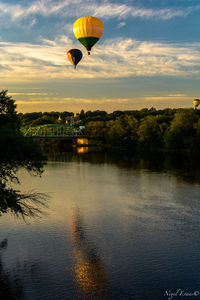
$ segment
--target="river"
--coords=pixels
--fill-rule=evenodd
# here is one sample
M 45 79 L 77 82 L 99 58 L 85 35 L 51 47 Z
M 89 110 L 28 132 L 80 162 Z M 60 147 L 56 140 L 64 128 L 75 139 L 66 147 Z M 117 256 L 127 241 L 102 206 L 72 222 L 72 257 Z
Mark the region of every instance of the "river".
M 0 251 L 0 287 L 5 289 L 6 299 L 42 300 L 73 299 L 113 299 L 117 300 L 130 299 L 152 300 L 171 299 L 200 299 L 200 168 L 184 164 L 185 160 L 171 162 L 167 159 L 164 163 L 162 158 L 155 157 L 149 161 L 135 157 L 130 158 L 125 155 L 115 157 L 99 153 L 82 155 L 70 154 L 66 156 L 51 158 L 45 167 L 45 171 L 41 178 L 32 176 L 21 170 L 19 174 L 21 182 L 20 190 L 25 191 L 32 190 L 48 194 L 47 207 L 43 209 L 41 217 L 24 219 L 17 218 L 10 214 L 0 216 L 0 241 L 6 241 L 6 247 Z M 184 293 L 190 293 L 187 297 Z

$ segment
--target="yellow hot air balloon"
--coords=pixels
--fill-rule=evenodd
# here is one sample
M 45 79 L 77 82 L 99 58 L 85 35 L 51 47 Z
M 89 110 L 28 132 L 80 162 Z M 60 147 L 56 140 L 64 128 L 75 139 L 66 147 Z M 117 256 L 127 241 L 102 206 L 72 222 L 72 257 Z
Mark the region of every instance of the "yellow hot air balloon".
M 85 47 L 88 51 L 88 56 L 90 53 L 91 49 L 96 43 L 100 38 L 102 35 L 104 30 L 104 26 L 101 20 L 95 17 L 89 16 L 85 16 L 87 17 L 82 17 L 76 20 L 73 25 L 73 31 L 75 36 Z
M 194 99 L 193 104 L 195 107 L 195 109 L 199 106 L 200 102 L 200 100 L 198 99 Z

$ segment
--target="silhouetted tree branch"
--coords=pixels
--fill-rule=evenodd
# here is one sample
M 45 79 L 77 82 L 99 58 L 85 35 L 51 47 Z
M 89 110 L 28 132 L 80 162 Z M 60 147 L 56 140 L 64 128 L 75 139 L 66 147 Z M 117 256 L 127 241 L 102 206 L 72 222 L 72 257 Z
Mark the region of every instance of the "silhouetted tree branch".
M 7 186 L 12 181 L 19 183 L 19 179 L 17 176 L 17 171 L 22 168 L 26 169 L 30 173 L 34 175 L 41 175 L 43 171 L 44 158 L 38 145 L 35 141 L 24 137 L 20 131 L 20 123 L 17 116 L 16 110 L 16 106 L 13 99 L 7 95 L 7 91 L 1 91 L 0 94 L 0 213 L 5 213 L 9 211 L 22 216 L 28 216 L 38 215 L 40 211 L 38 207 L 44 206 L 46 198 L 45 195 L 37 193 L 32 193 L 22 194 L 18 191 Z

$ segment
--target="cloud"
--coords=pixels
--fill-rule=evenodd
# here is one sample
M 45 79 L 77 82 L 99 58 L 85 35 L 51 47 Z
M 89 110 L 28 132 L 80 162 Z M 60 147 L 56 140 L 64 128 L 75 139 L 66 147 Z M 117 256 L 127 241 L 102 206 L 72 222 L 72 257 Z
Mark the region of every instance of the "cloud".
M 190 100 L 191 102 L 191 96 L 183 95 L 185 96 L 169 95 L 162 95 L 158 96 L 148 96 L 143 98 L 143 100 L 150 101 L 166 101 L 167 99 L 168 103 L 170 103 L 169 100 L 175 101 L 180 100 Z
M 37 111 L 47 111 L 51 110 L 58 111 L 63 111 L 65 110 L 77 112 L 82 109 L 87 110 L 105 110 L 109 112 L 116 110 L 131 110 L 136 109 L 156 107 L 158 109 L 162 109 L 168 107 L 176 108 L 183 107 L 192 107 L 192 102 L 190 96 L 178 97 L 177 96 L 173 97 L 162 95 L 157 96 L 153 96 L 145 97 L 144 96 L 129 98 L 104 98 L 100 99 L 84 98 L 76 98 L 50 97 L 52 96 L 47 97 L 24 99 L 20 99 L 16 101 L 19 110 L 24 112 Z
M 86 104 L 97 104 L 120 103 L 125 103 L 130 101 L 132 99 L 126 98 L 119 98 L 115 99 L 109 98 L 97 99 L 79 98 L 75 98 L 67 97 L 69 98 L 63 97 L 52 97 L 48 96 L 50 97 L 33 98 L 29 98 L 28 101 L 25 99 L 18 100 L 18 104 L 22 104 L 29 105 L 41 103 L 41 102 L 46 103 L 54 103 L 58 104 L 58 103 L 62 104 L 71 103 L 76 103 L 81 104 L 79 103 Z M 9 95 L 11 94 L 10 92 Z
M 117 4 L 112 2 L 107 1 L 103 1 L 95 2 L 91 0 L 59 0 L 61 1 L 46 0 L 44 1 L 38 0 L 36 1 L 31 1 L 31 4 L 24 6 L 17 4 L 16 5 L 10 4 L 0 1 L 0 16 L 10 16 L 11 20 L 15 21 L 21 19 L 36 15 L 41 15 L 47 17 L 54 15 L 58 15 L 61 17 L 79 17 L 81 11 L 81 15 L 93 15 L 98 17 L 107 18 L 117 18 L 121 19 L 129 17 L 136 18 L 143 18 L 147 19 L 154 18 L 166 20 L 177 17 L 184 17 L 192 13 L 192 12 L 200 9 L 199 5 L 194 6 L 190 6 L 186 8 L 166 8 L 160 9 L 146 8 L 141 6 L 121 4 Z
M 82 50 L 84 55 L 82 60 L 75 71 L 66 56 L 67 49 L 76 47 L 70 39 L 64 35 L 54 40 L 42 39 L 39 44 L 0 42 L 0 68 L 4 70 L 0 75 L 0 83 L 23 82 L 49 82 L 57 80 L 68 80 L 88 78 L 120 78 L 132 76 L 159 76 L 182 77 L 191 77 L 200 78 L 200 43 L 180 44 L 175 44 L 141 41 L 128 38 L 124 39 L 122 38 L 110 39 L 101 44 L 96 45 L 90 57 L 86 53 L 86 51 Z
M 34 96 L 48 95 L 48 93 L 39 93 L 41 92 L 36 93 L 26 92 L 27 93 L 15 92 L 9 92 L 9 95 L 12 96 L 23 96 L 21 95 L 26 96 L 31 96 L 36 95 Z
M 37 22 L 36 18 L 33 18 L 30 23 L 29 22 L 28 29 L 29 29 L 34 26 Z
M 18 107 L 19 111 L 27 112 L 34 111 L 45 111 L 54 110 L 54 111 L 58 110 L 78 111 L 82 108 L 86 110 L 93 109 L 91 110 L 101 109 L 111 111 L 118 109 L 125 109 L 131 105 L 132 105 L 132 99 L 126 98 L 119 98 L 115 99 L 109 98 L 98 99 L 86 98 L 76 98 L 54 97 L 48 96 L 50 97 L 44 97 L 38 98 L 32 97 L 28 99 L 19 99 L 15 101 Z
M 183 94 L 169 94 L 168 97 L 182 97 L 180 98 L 185 97 L 189 97 L 187 95 Z
M 117 29 L 119 29 L 125 26 L 127 24 L 124 22 L 120 22 L 117 27 Z
M 94 6 L 90 8 L 94 15 L 101 17 L 108 18 L 112 18 L 116 17 L 120 19 L 126 18 L 129 17 L 138 18 L 149 19 L 153 18 L 167 20 L 176 17 L 184 17 L 188 15 L 194 11 L 195 10 L 200 9 L 200 7 L 199 6 L 193 7 L 189 7 L 185 9 L 175 8 L 171 8 L 155 9 L 142 7 L 132 6 L 122 5 L 110 3 L 102 5 L 99 6 L 95 5 Z

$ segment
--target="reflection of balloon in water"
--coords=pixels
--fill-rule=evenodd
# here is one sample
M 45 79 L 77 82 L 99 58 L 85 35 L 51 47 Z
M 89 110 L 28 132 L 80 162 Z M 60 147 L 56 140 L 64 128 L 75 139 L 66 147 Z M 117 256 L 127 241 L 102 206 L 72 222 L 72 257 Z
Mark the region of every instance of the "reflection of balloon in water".
M 72 49 L 68 51 L 67 56 L 70 61 L 74 66 L 76 69 L 76 66 L 80 61 L 82 58 L 82 52 L 78 49 Z
M 89 16 L 85 16 L 87 17 L 82 17 L 75 21 L 73 25 L 73 31 L 75 36 L 85 47 L 88 51 L 88 55 L 89 54 L 91 49 L 100 38 L 102 35 L 104 30 L 104 26 L 101 20 L 95 17 Z
M 195 109 L 199 106 L 200 102 L 200 100 L 198 99 L 194 99 L 193 104 L 195 107 Z

